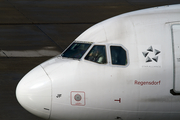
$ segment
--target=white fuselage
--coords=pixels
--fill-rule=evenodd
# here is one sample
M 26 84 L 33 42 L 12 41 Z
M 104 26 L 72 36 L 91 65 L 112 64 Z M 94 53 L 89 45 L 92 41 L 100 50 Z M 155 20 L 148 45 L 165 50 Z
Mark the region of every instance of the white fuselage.
M 180 5 L 173 5 L 137 11 L 128 13 L 111 18 L 93 26 L 80 35 L 73 43 L 88 43 L 89 45 L 81 58 L 77 59 L 67 57 L 69 54 L 65 57 L 65 52 L 41 64 L 36 68 L 29 72 L 20 82 L 17 87 L 16 94 L 18 100 L 23 107 L 35 115 L 48 119 L 61 120 L 84 120 L 88 119 L 95 120 L 101 120 L 106 119 L 113 120 L 115 119 L 124 120 L 179 120 L 180 118 L 180 66 L 180 41 Z M 87 58 L 94 46 L 105 46 L 106 61 L 102 63 L 95 62 Z M 125 53 L 126 59 L 123 63 L 117 62 L 113 58 L 113 49 L 121 49 Z

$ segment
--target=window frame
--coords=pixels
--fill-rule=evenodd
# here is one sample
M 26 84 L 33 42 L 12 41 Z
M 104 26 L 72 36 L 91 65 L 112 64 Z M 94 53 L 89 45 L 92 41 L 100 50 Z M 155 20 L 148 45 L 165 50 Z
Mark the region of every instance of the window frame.
M 76 59 L 74 60 L 79 60 L 79 61 L 83 59 L 85 54 L 87 53 L 87 50 L 88 52 L 91 47 L 92 47 L 93 43 L 93 42 L 79 41 L 73 41 L 67 48 L 66 46 L 66 50 L 65 48 L 62 53 L 59 55 L 57 55 L 63 59 L 74 59 L 72 60 Z M 86 51 L 83 56 L 82 55 L 80 59 L 71 58 L 63 57 L 62 58 L 62 54 L 68 49 L 69 49 L 69 47 L 74 43 L 86 43 L 91 44 L 89 47 Z
M 93 64 L 100 65 L 108 65 L 114 67 L 118 67 L 125 68 L 129 66 L 130 62 L 129 57 L 129 53 L 128 49 L 121 44 L 101 43 L 88 42 L 84 41 L 86 42 L 82 41 L 75 41 L 71 43 L 59 56 L 63 58 L 63 57 L 60 55 L 62 54 L 74 43 L 88 43 L 92 44 L 90 46 L 84 54 L 80 59 L 76 59 L 80 61 L 85 61 Z M 107 63 L 105 64 L 101 64 L 96 62 L 90 61 L 85 59 L 86 56 L 95 45 L 98 45 L 105 46 L 106 50 L 105 48 Z M 121 47 L 126 51 L 127 63 L 126 65 L 116 65 L 112 64 L 111 50 L 110 47 L 113 46 Z M 65 59 L 74 59 L 72 58 L 64 58 Z
M 86 52 L 83 56 L 82 59 L 83 60 L 90 63 L 98 65 L 109 65 L 109 51 L 108 44 L 102 43 L 93 43 Z M 85 58 L 94 46 L 97 46 L 95 45 L 104 46 L 105 46 L 105 50 L 107 63 L 103 64 L 102 64 L 95 62 L 87 60 Z
M 129 66 L 130 63 L 129 58 L 129 52 L 126 47 L 125 47 L 121 44 L 108 44 L 108 47 L 109 51 L 108 49 L 109 53 L 109 62 L 110 66 L 116 67 L 120 67 L 124 68 Z M 126 54 L 127 64 L 125 65 L 116 65 L 112 64 L 112 60 L 111 51 L 110 47 L 112 46 L 119 47 L 123 48 L 126 52 Z

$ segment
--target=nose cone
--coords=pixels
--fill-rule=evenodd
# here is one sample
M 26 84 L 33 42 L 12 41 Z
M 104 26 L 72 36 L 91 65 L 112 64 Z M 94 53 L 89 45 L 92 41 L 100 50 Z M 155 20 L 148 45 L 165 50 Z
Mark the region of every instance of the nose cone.
M 50 115 L 51 107 L 51 81 L 44 70 L 41 66 L 38 66 L 32 70 L 22 78 L 22 79 L 19 83 L 16 89 L 16 96 L 18 101 L 25 109 L 33 114 L 43 118 L 48 119 Z

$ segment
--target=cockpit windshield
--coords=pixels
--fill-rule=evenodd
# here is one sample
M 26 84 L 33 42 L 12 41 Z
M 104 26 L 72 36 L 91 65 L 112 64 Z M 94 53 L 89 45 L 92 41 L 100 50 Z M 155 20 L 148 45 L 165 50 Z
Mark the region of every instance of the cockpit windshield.
M 92 44 L 90 43 L 82 43 L 76 42 L 72 44 L 66 51 L 61 54 L 62 57 L 70 58 L 77 59 L 81 59 L 81 58 L 90 46 Z
M 106 54 L 106 50 L 105 45 L 94 45 L 92 49 L 90 51 L 85 58 L 85 60 L 87 60 L 101 64 L 106 64 L 107 62 Z

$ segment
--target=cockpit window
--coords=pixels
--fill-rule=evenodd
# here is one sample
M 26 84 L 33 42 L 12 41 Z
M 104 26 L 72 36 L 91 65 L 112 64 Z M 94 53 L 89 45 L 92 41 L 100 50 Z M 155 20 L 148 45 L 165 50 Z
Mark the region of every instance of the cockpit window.
M 65 52 L 60 55 L 63 57 L 72 58 L 76 59 L 80 59 L 84 54 L 90 46 L 92 44 L 88 43 L 73 43 Z
M 110 46 L 111 54 L 111 60 L 113 65 L 126 65 L 127 63 L 127 59 L 126 52 L 122 47 L 118 46 Z
M 85 60 L 87 60 L 101 64 L 106 64 L 107 63 L 106 50 L 104 45 L 94 45 L 92 49 L 90 51 L 85 58 Z

